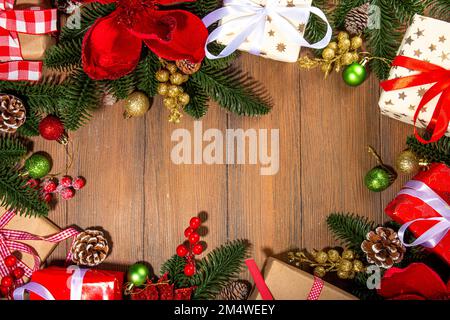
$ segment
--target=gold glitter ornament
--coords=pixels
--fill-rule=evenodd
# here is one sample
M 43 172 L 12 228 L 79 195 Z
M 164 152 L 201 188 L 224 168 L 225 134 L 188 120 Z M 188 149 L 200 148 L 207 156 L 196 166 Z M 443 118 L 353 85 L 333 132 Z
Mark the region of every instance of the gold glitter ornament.
M 315 276 L 316 276 L 320 278 L 324 277 L 326 275 L 326 271 L 324 267 L 320 266 L 316 267 L 315 267 L 313 272 Z
M 344 54 L 341 59 L 341 63 L 344 65 L 349 65 L 353 63 L 354 62 L 353 59 L 353 54 L 349 52 L 348 52 Z
M 164 96 L 168 94 L 168 90 L 169 86 L 168 87 L 167 83 L 160 83 L 158 86 L 157 90 L 158 94 Z
M 181 93 L 183 94 L 179 95 L 177 99 L 179 103 L 183 106 L 184 106 L 188 105 L 190 101 L 190 97 L 189 94 L 185 93 Z
M 340 270 L 337 271 L 337 275 L 340 279 L 344 279 L 344 280 L 349 278 L 349 272 L 344 271 Z
M 183 91 L 183 90 L 180 86 L 176 85 L 171 85 L 168 87 L 168 91 L 167 95 L 172 98 L 175 98 L 179 96 Z
M 346 259 L 342 259 L 339 264 L 339 270 L 341 270 L 345 272 L 350 272 L 353 268 L 353 263 L 350 261 Z
M 338 46 L 336 42 L 334 41 L 333 41 L 329 43 L 327 47 L 327 48 L 331 49 L 335 51 L 338 49 Z
M 343 40 L 338 43 L 338 47 L 340 50 L 340 52 L 345 52 L 349 49 L 351 45 L 351 41 L 348 39 L 344 39 L 346 40 Z
M 336 262 L 340 259 L 340 255 L 338 251 L 334 249 L 332 249 L 328 251 L 328 259 L 332 262 Z
M 323 251 L 318 251 L 320 252 L 317 252 L 314 256 L 316 262 L 319 263 L 326 263 L 328 259 L 328 257 L 327 253 Z
M 363 263 L 359 260 L 354 260 L 353 263 L 353 270 L 356 272 L 363 272 L 365 269 Z
M 401 153 L 398 156 L 396 160 L 395 165 L 398 171 L 405 174 L 413 174 L 418 172 L 422 167 L 426 167 L 428 164 L 426 161 L 419 159 L 415 153 L 410 150 L 406 150 Z
M 150 108 L 150 100 L 144 93 L 136 91 L 131 94 L 125 101 L 125 105 L 124 118 L 127 119 L 134 117 L 143 117 Z
M 335 56 L 335 50 L 329 48 L 325 48 L 327 49 L 324 49 L 322 53 L 322 57 L 326 60 L 332 60 Z
M 166 68 L 170 73 L 171 74 L 175 74 L 178 70 L 177 66 L 175 65 L 177 64 L 169 63 L 165 66 Z
M 157 81 L 165 83 L 164 82 L 170 81 L 169 80 L 170 74 L 168 70 L 162 69 L 156 72 L 156 77 Z
M 354 50 L 358 49 L 362 46 L 363 42 L 362 38 L 358 36 L 351 38 L 351 48 Z
M 338 42 L 343 42 L 341 41 L 347 40 L 349 39 L 349 35 L 348 33 L 344 31 L 340 31 L 337 36 Z
M 170 97 L 166 97 L 165 99 L 164 97 L 163 103 L 166 108 L 171 109 L 176 108 L 177 104 L 177 102 L 175 98 Z
M 348 249 L 343 251 L 342 256 L 343 259 L 352 260 L 355 258 L 355 255 L 353 251 Z
M 185 79 L 185 78 L 182 73 L 177 72 L 171 75 L 170 76 L 170 82 L 174 85 L 180 85 L 184 83 Z

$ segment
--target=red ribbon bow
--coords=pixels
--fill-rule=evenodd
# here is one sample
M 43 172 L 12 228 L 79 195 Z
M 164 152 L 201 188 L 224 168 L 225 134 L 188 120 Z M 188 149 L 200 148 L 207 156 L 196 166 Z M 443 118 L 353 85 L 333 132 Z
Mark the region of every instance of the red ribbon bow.
M 64 240 L 75 236 L 80 233 L 74 228 L 67 228 L 58 233 L 48 237 L 43 237 L 34 235 L 27 232 L 5 229 L 5 227 L 15 215 L 14 211 L 9 211 L 0 217 L 0 276 L 3 277 L 9 275 L 10 271 L 5 264 L 4 259 L 16 251 L 34 256 L 34 264 L 31 268 L 18 259 L 17 263 L 19 267 L 23 268 L 26 277 L 30 278 L 33 272 L 39 269 L 41 261 L 35 250 L 30 246 L 18 241 L 29 240 L 39 240 L 54 243 L 58 243 Z M 18 279 L 19 284 L 23 284 L 23 279 Z
M 136 68 L 141 56 L 142 42 L 159 57 L 169 60 L 181 60 L 186 59 L 196 63 L 202 61 L 205 55 L 204 48 L 208 34 L 207 30 L 200 18 L 185 10 L 161 10 L 161 6 L 175 4 L 181 0 L 118 0 L 116 9 L 108 16 L 98 19 L 88 31 L 84 37 L 82 49 L 82 56 L 83 70 L 94 80 L 117 79 L 131 72 Z M 99 2 L 104 4 L 117 2 L 113 0 L 88 0 L 84 2 Z M 192 2 L 196 0 L 185 0 L 182 2 Z
M 424 95 L 416 111 L 414 118 L 414 124 L 416 124 L 419 115 L 422 109 L 432 100 L 440 94 L 442 94 L 437 103 L 431 120 L 427 127 L 427 131 L 432 134 L 430 140 L 425 140 L 419 134 L 415 125 L 415 134 L 418 140 L 425 144 L 435 142 L 444 136 L 448 128 L 450 117 L 450 71 L 442 67 L 425 61 L 419 60 L 404 56 L 397 56 L 393 62 L 393 66 L 400 66 L 415 71 L 419 71 L 419 74 L 388 80 L 381 83 L 382 88 L 386 91 L 390 91 L 413 87 L 428 84 L 434 84 Z

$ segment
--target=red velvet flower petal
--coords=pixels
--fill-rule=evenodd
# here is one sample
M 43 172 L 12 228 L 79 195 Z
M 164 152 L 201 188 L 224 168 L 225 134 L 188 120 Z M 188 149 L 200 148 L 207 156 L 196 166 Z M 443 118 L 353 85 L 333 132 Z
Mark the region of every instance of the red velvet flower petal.
M 145 44 L 157 55 L 162 58 L 169 60 L 179 60 L 186 59 L 196 63 L 200 62 L 204 59 L 205 55 L 204 47 L 208 36 L 208 31 L 200 18 L 191 13 L 181 10 L 158 11 L 148 10 L 141 14 L 133 27 L 133 32 L 144 40 Z
M 142 40 L 129 33 L 127 29 L 122 25 L 117 23 L 117 10 L 108 16 L 98 19 L 88 31 L 83 39 L 82 54 L 82 60 L 83 68 L 87 75 L 95 80 L 102 80 L 107 79 L 112 80 L 117 79 L 133 71 L 139 61 L 142 45 Z
M 381 282 L 381 287 L 377 292 L 386 299 L 407 300 L 408 298 L 417 299 L 420 297 L 426 299 L 439 299 L 448 295 L 447 287 L 439 276 L 434 271 L 424 264 L 420 263 L 413 263 L 404 269 L 392 268 L 386 271 Z
M 161 5 L 172 5 L 185 2 L 194 2 L 197 0 L 156 0 L 157 3 Z

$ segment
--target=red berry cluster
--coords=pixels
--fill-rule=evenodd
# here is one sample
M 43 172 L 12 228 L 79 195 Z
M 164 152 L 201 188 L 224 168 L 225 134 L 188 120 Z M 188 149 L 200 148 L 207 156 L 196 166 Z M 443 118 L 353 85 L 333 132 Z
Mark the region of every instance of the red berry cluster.
M 195 260 L 195 255 L 199 255 L 204 251 L 203 245 L 199 243 L 200 241 L 200 236 L 197 231 L 200 226 L 202 222 L 200 218 L 194 216 L 190 221 L 189 227 L 185 229 L 184 234 L 188 243 L 179 245 L 176 250 L 178 256 L 185 258 L 187 263 L 184 268 L 184 274 L 187 276 L 192 276 L 196 273 Z
M 59 194 L 63 200 L 68 200 L 74 197 L 76 190 L 80 190 L 85 186 L 86 182 L 83 177 L 77 177 L 73 179 L 69 176 L 64 176 L 58 180 L 53 178 L 44 180 L 42 183 L 39 180 L 33 179 L 28 180 L 27 185 L 32 188 L 39 189 L 41 192 L 43 200 L 49 204 L 52 200 L 54 194 Z
M 10 274 L 2 278 L 0 284 L 0 295 L 4 297 L 9 297 L 11 293 L 14 288 L 14 282 L 20 279 L 24 276 L 24 269 L 21 267 L 17 267 L 17 258 L 13 255 L 9 255 L 4 259 L 4 263 L 9 270 L 10 270 Z

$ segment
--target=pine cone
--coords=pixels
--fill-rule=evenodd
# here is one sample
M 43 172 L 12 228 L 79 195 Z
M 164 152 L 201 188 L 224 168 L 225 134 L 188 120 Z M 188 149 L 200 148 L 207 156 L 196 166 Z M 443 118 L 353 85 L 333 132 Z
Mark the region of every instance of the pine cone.
M 195 73 L 200 70 L 201 66 L 201 63 L 193 63 L 188 60 L 177 60 L 176 63 L 176 65 L 180 71 L 187 75 L 191 75 Z
M 0 94 L 0 132 L 9 133 L 15 133 L 18 128 L 23 125 L 26 119 L 26 110 L 24 105 L 21 100 L 14 96 L 6 94 Z
M 219 293 L 217 297 L 217 300 L 247 300 L 249 294 L 250 288 L 249 284 L 246 281 L 240 280 L 236 281 L 234 281 L 230 283 L 222 289 Z
M 370 4 L 366 3 L 349 11 L 345 19 L 345 27 L 347 31 L 351 34 L 358 35 L 362 33 L 367 27 L 369 22 L 369 12 Z
M 108 243 L 104 236 L 103 232 L 96 230 L 86 230 L 78 234 L 74 241 L 71 249 L 72 257 L 72 261 L 78 265 L 83 265 L 91 267 L 96 266 L 103 262 L 106 258 L 108 254 L 109 249 Z
M 402 261 L 406 249 L 400 240 L 397 233 L 390 228 L 378 227 L 375 231 L 370 231 L 366 236 L 366 240 L 362 241 L 361 248 L 366 254 L 367 262 L 375 264 L 386 269 L 390 269 L 393 265 Z

